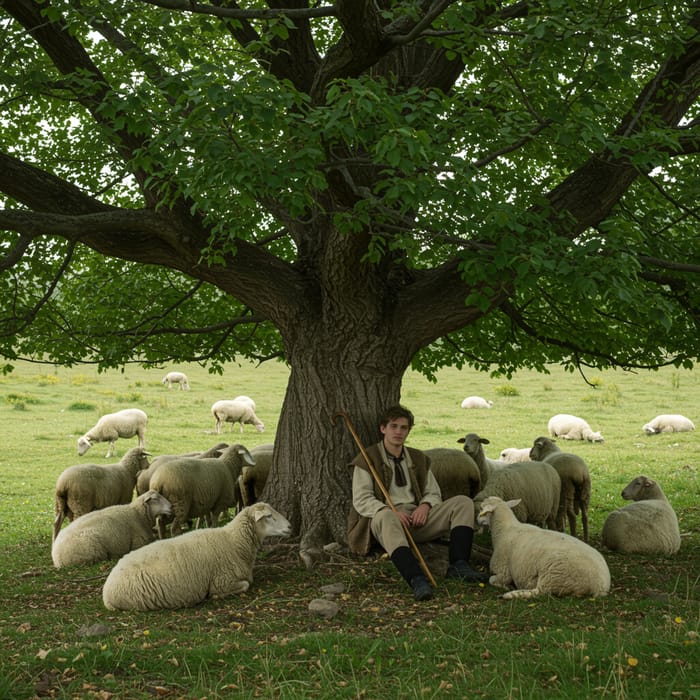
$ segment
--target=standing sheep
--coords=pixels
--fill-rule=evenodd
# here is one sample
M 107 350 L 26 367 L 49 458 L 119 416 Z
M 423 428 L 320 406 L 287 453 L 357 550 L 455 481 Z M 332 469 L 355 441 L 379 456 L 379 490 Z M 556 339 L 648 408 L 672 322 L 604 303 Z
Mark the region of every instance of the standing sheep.
M 472 458 L 462 450 L 449 448 L 431 448 L 423 451 L 430 458 L 430 467 L 440 487 L 442 499 L 446 500 L 456 495 L 465 495 L 473 498 L 480 488 L 481 479 L 478 467 Z
M 491 577 L 489 581 L 491 585 L 506 588 L 516 588 L 501 595 L 505 599 L 527 599 L 540 595 L 595 597 L 606 595 L 610 589 L 610 573 L 606 561 L 598 551 L 580 540 L 564 533 L 541 529 L 536 526 L 519 522 L 512 509 L 517 505 L 517 501 L 504 502 L 501 498 L 491 496 L 484 501 L 477 518 L 478 523 L 489 527 L 491 532 L 493 552 L 490 562 Z
M 565 518 L 568 519 L 570 535 L 576 536 L 577 516 L 580 512 L 582 524 L 584 542 L 588 542 L 588 518 L 587 513 L 590 502 L 592 486 L 589 470 L 584 460 L 578 455 L 562 452 L 552 439 L 545 437 L 537 437 L 534 442 L 531 452 L 532 459 L 550 463 L 556 469 L 561 481 L 561 489 L 556 529 L 563 532 L 565 528 Z
M 162 384 L 167 386 L 168 389 L 172 389 L 173 384 L 178 384 L 180 390 L 190 390 L 190 384 L 187 375 L 182 372 L 172 371 L 166 374 L 162 380 Z
M 259 501 L 267 481 L 271 469 L 274 446 L 273 442 L 251 448 L 250 453 L 255 463 L 254 465 L 247 465 L 243 467 L 239 480 L 239 486 L 241 498 L 241 506 L 249 506 Z
M 645 434 L 650 434 L 691 431 L 695 429 L 694 423 L 689 419 L 684 416 L 677 414 L 664 414 L 656 416 L 652 421 L 647 423 L 642 427 Z
M 171 526 L 171 535 L 178 535 L 185 523 L 199 517 L 206 517 L 210 525 L 216 526 L 221 514 L 236 504 L 238 496 L 238 479 L 244 464 L 254 465 L 254 461 L 248 450 L 240 444 L 234 444 L 225 449 L 218 458 L 185 457 L 166 461 L 151 477 L 150 486 L 168 499 L 173 506 L 174 516 Z M 160 534 L 162 538 L 166 533 L 161 529 Z
M 471 432 L 457 441 L 464 444 L 464 449 L 474 460 L 481 474 L 481 489 L 473 498 L 477 510 L 480 503 L 490 496 L 498 496 L 504 500 L 518 498 L 518 504 L 514 510 L 516 517 L 523 522 L 555 528 L 561 488 L 561 482 L 555 469 L 547 463 L 534 461 L 513 463 L 496 470 L 489 470 L 482 444 L 489 444 L 489 440 Z
M 610 513 L 605 520 L 602 532 L 602 544 L 611 550 L 627 553 L 672 555 L 680 550 L 681 542 L 680 532 L 676 514 L 659 484 L 646 476 L 640 475 L 631 481 L 622 492 L 622 498 L 633 502 Z
M 490 409 L 493 405 L 493 401 L 485 399 L 479 396 L 467 396 L 461 403 L 461 408 L 466 409 Z
M 222 431 L 222 427 L 225 422 L 236 423 L 240 423 L 240 431 L 242 434 L 244 424 L 253 424 L 258 432 L 264 432 L 264 424 L 256 415 L 254 410 L 248 402 L 239 400 L 221 400 L 214 403 L 211 408 L 211 412 L 215 419 L 215 432 L 219 435 Z
M 115 453 L 115 443 L 118 438 L 129 438 L 138 435 L 138 447 L 145 448 L 145 432 L 148 419 L 146 413 L 139 409 L 132 408 L 121 410 L 117 412 L 103 415 L 98 421 L 94 427 L 78 439 L 78 455 L 82 456 L 96 442 L 109 442 L 109 447 L 106 457 L 108 458 Z
M 52 545 L 52 559 L 55 567 L 83 564 L 118 558 L 155 540 L 154 527 L 158 517 L 169 518 L 172 514 L 171 504 L 160 494 L 154 491 L 148 491 L 130 503 L 111 506 L 86 514 L 59 532 Z
M 604 442 L 603 435 L 599 432 L 594 432 L 586 421 L 579 417 L 567 414 L 558 414 L 549 419 L 548 425 L 548 432 L 551 437 L 558 437 L 569 440 L 586 440 L 592 442 Z
M 114 505 L 131 503 L 135 486 L 137 473 L 148 466 L 148 454 L 142 447 L 136 447 L 129 450 L 117 464 L 102 465 L 92 464 L 79 464 L 65 469 L 58 477 L 55 490 L 53 537 L 54 542 L 66 517 L 70 522 L 86 513 Z
M 245 592 L 253 581 L 253 568 L 257 553 L 266 536 L 288 536 L 291 532 L 291 525 L 283 516 L 267 504 L 261 502 L 244 509 L 229 523 L 221 528 L 191 531 L 173 539 L 156 541 L 122 557 L 109 574 L 103 588 L 103 604 L 110 610 L 145 610 L 173 609 L 194 606 L 208 599 L 219 599 L 234 594 Z

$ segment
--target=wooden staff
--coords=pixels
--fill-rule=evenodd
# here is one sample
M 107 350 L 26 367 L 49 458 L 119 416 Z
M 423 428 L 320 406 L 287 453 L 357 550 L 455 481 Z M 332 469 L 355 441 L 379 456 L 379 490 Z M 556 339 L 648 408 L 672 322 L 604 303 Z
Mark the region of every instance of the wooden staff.
M 347 413 L 343 412 L 338 412 L 331 417 L 334 424 L 337 417 L 342 417 L 351 433 L 376 483 L 379 487 L 385 499 L 387 504 L 397 516 L 403 527 L 407 539 L 422 569 L 433 586 L 437 587 L 436 582 L 416 543 L 413 538 L 409 528 L 399 516 L 398 511 L 393 503 L 389 494 L 360 440 Z

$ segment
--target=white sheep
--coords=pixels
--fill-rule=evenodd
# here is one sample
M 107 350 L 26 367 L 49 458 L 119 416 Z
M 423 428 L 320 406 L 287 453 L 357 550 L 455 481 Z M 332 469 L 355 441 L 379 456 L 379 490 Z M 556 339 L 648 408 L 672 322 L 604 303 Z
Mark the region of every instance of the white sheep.
M 594 432 L 586 421 L 579 417 L 567 414 L 558 414 L 549 419 L 548 425 L 548 431 L 550 436 L 570 440 L 584 440 L 592 442 L 604 442 L 603 435 L 599 432 Z
M 94 464 L 80 464 L 69 467 L 60 474 L 56 482 L 54 511 L 53 540 L 55 540 L 61 528 L 64 518 L 72 521 L 92 511 L 115 505 L 129 503 L 132 499 L 135 486 L 137 473 L 148 466 L 148 454 L 142 447 L 136 447 L 129 450 L 117 464 L 100 465 Z
M 491 444 L 489 440 L 481 437 L 474 433 L 469 433 L 463 438 L 458 439 L 457 442 L 463 444 L 463 449 L 466 454 L 472 458 L 477 465 L 480 473 L 480 487 L 483 488 L 486 484 L 491 474 L 504 468 L 509 463 L 499 460 L 489 459 L 485 454 L 482 445 L 485 444 Z
M 146 413 L 139 409 L 132 408 L 120 410 L 114 413 L 102 415 L 94 427 L 78 439 L 78 455 L 82 456 L 95 442 L 109 442 L 109 447 L 106 457 L 108 458 L 116 452 L 115 443 L 118 438 L 127 438 L 138 436 L 138 447 L 145 448 L 145 432 L 148 419 Z
M 170 390 L 174 384 L 178 385 L 180 390 L 189 390 L 190 386 L 188 378 L 185 373 L 177 371 L 170 371 L 162 378 L 162 384 L 167 386 Z
M 650 434 L 691 431 L 695 429 L 694 423 L 689 419 L 682 415 L 676 414 L 662 414 L 657 416 L 651 421 L 647 423 L 642 427 L 645 434 Z
M 504 599 L 532 598 L 539 595 L 597 597 L 609 593 L 611 580 L 608 566 L 601 553 L 580 540 L 565 533 L 542 529 L 530 524 L 521 523 L 516 517 L 512 509 L 517 506 L 517 500 L 505 502 L 500 498 L 492 496 L 482 502 L 477 518 L 478 525 L 490 527 L 493 551 L 490 561 L 491 576 L 488 582 L 494 586 L 513 589 L 502 595 Z
M 165 454 L 154 457 L 147 468 L 138 473 L 136 484 L 136 491 L 139 496 L 150 489 L 150 480 L 155 471 L 167 461 L 185 457 L 218 457 L 228 444 L 222 442 L 205 451 L 198 452 L 198 451 L 180 454 Z
M 680 549 L 681 541 L 679 526 L 676 514 L 659 483 L 641 474 L 631 481 L 622 492 L 622 497 L 633 502 L 610 513 L 604 523 L 602 533 L 602 544 L 609 549 L 625 553 L 673 555 Z
M 236 423 L 240 423 L 240 431 L 242 434 L 244 424 L 253 424 L 258 432 L 264 432 L 264 423 L 258 418 L 250 404 L 240 400 L 220 400 L 214 403 L 211 408 L 211 412 L 215 419 L 215 430 L 218 435 L 222 432 L 222 427 L 225 422 Z
M 234 401 L 247 403 L 251 407 L 253 411 L 257 411 L 257 407 L 255 401 L 250 397 L 244 395 L 240 395 L 231 399 Z
M 502 450 L 499 456 L 499 460 L 508 463 L 514 463 L 527 461 L 531 461 L 530 450 L 532 448 L 521 448 L 509 447 Z
M 490 409 L 493 405 L 493 401 L 485 399 L 479 396 L 467 396 L 461 403 L 461 408 L 466 409 Z
M 455 495 L 464 495 L 472 497 L 480 490 L 481 479 L 478 467 L 474 461 L 464 450 L 449 448 L 431 448 L 423 451 L 430 458 L 430 467 L 440 487 L 443 501 Z
M 130 503 L 111 506 L 85 514 L 59 532 L 52 545 L 52 558 L 54 566 L 58 568 L 71 565 L 86 564 L 120 557 L 155 540 L 154 527 L 158 517 L 169 518 L 172 514 L 171 504 L 160 494 L 154 491 L 148 491 Z
M 241 499 L 240 506 L 248 506 L 253 504 L 260 500 L 271 469 L 274 446 L 273 442 L 254 447 L 249 451 L 255 463 L 254 465 L 244 465 L 239 480 L 239 487 Z
M 519 503 L 515 508 L 515 515 L 519 520 L 552 529 L 556 527 L 556 518 L 558 510 L 561 487 L 561 481 L 556 471 L 549 463 L 532 461 L 507 464 L 498 470 L 489 470 L 483 448 L 483 444 L 489 444 L 488 440 L 471 432 L 457 441 L 464 444 L 464 450 L 473 458 L 479 469 L 481 477 L 481 489 L 473 498 L 476 507 L 489 496 L 498 496 L 505 500 L 517 498 Z
M 568 520 L 570 534 L 576 537 L 577 521 L 577 515 L 581 515 L 584 542 L 588 542 L 588 509 L 590 502 L 592 487 L 590 473 L 586 463 L 581 457 L 572 453 L 563 453 L 553 440 L 543 436 L 535 439 L 531 452 L 532 459 L 550 463 L 556 469 L 561 481 L 561 488 L 559 506 L 556 523 L 556 529 L 563 532 L 565 528 L 565 519 Z
M 194 606 L 208 599 L 218 599 L 247 591 L 253 580 L 253 568 L 257 553 L 266 536 L 288 536 L 291 532 L 291 526 L 287 519 L 266 503 L 260 502 L 240 511 L 231 522 L 220 528 L 191 531 L 175 538 L 153 542 L 122 557 L 109 574 L 103 588 L 103 604 L 110 610 L 145 610 L 173 609 Z
M 225 448 L 218 458 L 185 457 L 166 461 L 153 475 L 150 480 L 150 487 L 165 496 L 173 506 L 174 516 L 171 526 L 171 535 L 177 535 L 185 523 L 199 517 L 205 517 L 210 525 L 216 526 L 221 514 L 236 504 L 238 499 L 238 479 L 244 464 L 254 464 L 254 460 L 247 449 L 238 443 Z M 165 534 L 162 528 L 159 531 L 162 538 Z

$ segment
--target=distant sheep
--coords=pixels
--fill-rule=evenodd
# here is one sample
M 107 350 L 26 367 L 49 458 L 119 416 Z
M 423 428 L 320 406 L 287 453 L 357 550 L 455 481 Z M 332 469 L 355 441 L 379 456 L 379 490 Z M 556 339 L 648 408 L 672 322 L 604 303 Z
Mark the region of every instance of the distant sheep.
M 549 419 L 548 425 L 548 431 L 550 436 L 570 440 L 580 440 L 594 442 L 604 442 L 601 432 L 594 432 L 586 421 L 579 417 L 567 414 L 558 414 Z
M 473 498 L 480 488 L 481 479 L 478 467 L 472 458 L 462 450 L 450 448 L 431 448 L 423 451 L 430 458 L 430 468 L 440 487 L 443 501 L 455 495 L 465 495 Z
M 561 481 L 555 469 L 547 463 L 530 461 L 508 464 L 494 471 L 488 471 L 483 445 L 489 444 L 489 440 L 471 432 L 457 441 L 464 444 L 464 450 L 473 458 L 479 469 L 481 477 L 481 489 L 473 498 L 476 507 L 489 496 L 497 496 L 505 500 L 518 498 L 518 505 L 513 509 L 518 520 L 555 529 L 561 488 Z
M 171 526 L 171 535 L 177 535 L 185 523 L 199 517 L 206 517 L 210 525 L 216 526 L 221 514 L 235 505 L 238 499 L 238 479 L 245 464 L 253 465 L 254 461 L 248 450 L 243 445 L 235 444 L 224 449 L 218 458 L 185 457 L 166 461 L 151 477 L 150 487 L 164 495 L 172 503 L 174 516 Z M 159 533 L 164 536 L 162 529 Z
M 643 430 L 646 434 L 650 434 L 691 431 L 695 430 L 695 426 L 693 422 L 684 416 L 677 414 L 663 414 L 657 416 L 651 421 L 647 423 L 643 426 Z
M 222 427 L 225 422 L 236 423 L 240 423 L 240 431 L 242 434 L 244 424 L 253 424 L 258 432 L 264 432 L 264 424 L 257 416 L 254 409 L 248 402 L 239 400 L 221 400 L 214 403 L 211 408 L 211 412 L 215 419 L 215 430 L 218 435 L 222 432 Z
M 249 506 L 259 501 L 268 479 L 272 463 L 274 444 L 270 443 L 254 447 L 249 451 L 255 463 L 254 465 L 244 465 L 239 480 L 239 484 L 241 496 L 241 506 Z
M 174 384 L 178 385 L 180 390 L 189 390 L 190 388 L 189 381 L 187 375 L 182 372 L 172 371 L 166 374 L 162 380 L 162 384 L 167 385 L 167 389 L 171 389 Z
M 610 513 L 604 523 L 602 533 L 602 544 L 612 550 L 627 553 L 671 555 L 677 553 L 681 545 L 680 531 L 676 514 L 659 484 L 646 476 L 640 475 L 631 481 L 622 492 L 622 498 L 633 502 Z
M 466 409 L 490 409 L 493 405 L 493 401 L 485 399 L 479 396 L 467 396 L 461 403 L 461 408 Z
M 52 559 L 55 567 L 83 564 L 118 558 L 155 540 L 154 528 L 157 517 L 169 518 L 172 514 L 171 504 L 160 494 L 154 491 L 148 491 L 130 503 L 111 506 L 85 514 L 59 532 L 52 545 Z
M 291 525 L 283 516 L 267 504 L 261 502 L 240 511 L 232 521 L 221 528 L 192 531 L 171 539 L 156 541 L 122 557 L 109 574 L 103 588 L 103 604 L 109 610 L 142 610 L 174 609 L 194 606 L 208 599 L 218 599 L 247 591 L 253 581 L 253 569 L 258 550 L 267 536 L 287 536 L 291 534 Z
M 109 442 L 109 447 L 106 457 L 108 458 L 115 453 L 115 443 L 118 438 L 127 438 L 138 436 L 138 447 L 145 448 L 145 432 L 148 419 L 146 413 L 139 409 L 132 408 L 120 410 L 114 413 L 102 415 L 94 427 L 78 439 L 78 455 L 81 456 L 97 442 Z
M 590 504 L 592 486 L 589 470 L 584 460 L 578 455 L 562 452 L 552 439 L 545 437 L 537 437 L 534 442 L 530 452 L 533 459 L 550 463 L 556 469 L 561 481 L 561 488 L 559 506 L 556 522 L 556 530 L 565 531 L 565 519 L 568 519 L 570 535 L 576 536 L 578 513 L 582 517 L 583 540 L 588 543 L 588 508 Z
M 100 465 L 94 464 L 80 464 L 69 467 L 60 474 L 56 483 L 54 512 L 53 541 L 57 536 L 66 517 L 70 522 L 92 511 L 114 505 L 130 503 L 132 499 L 138 472 L 148 467 L 148 454 L 142 447 L 136 447 L 129 450 L 117 464 Z
M 514 463 L 527 461 L 531 461 L 530 448 L 520 448 L 510 447 L 502 450 L 499 456 L 500 460 L 507 463 Z
M 494 496 L 484 499 L 477 517 L 478 525 L 490 527 L 493 550 L 490 565 L 491 576 L 489 581 L 491 585 L 514 590 L 509 590 L 501 596 L 505 599 L 527 599 L 541 595 L 595 597 L 608 595 L 611 583 L 609 568 L 603 556 L 596 550 L 580 540 L 565 533 L 541 529 L 536 526 L 519 522 L 512 509 L 517 505 L 517 500 L 506 502 Z

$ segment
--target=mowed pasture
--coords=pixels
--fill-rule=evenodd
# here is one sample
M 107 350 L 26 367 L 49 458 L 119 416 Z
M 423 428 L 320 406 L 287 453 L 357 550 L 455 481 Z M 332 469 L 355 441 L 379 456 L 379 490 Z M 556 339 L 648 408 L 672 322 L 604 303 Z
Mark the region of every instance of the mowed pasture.
M 435 384 L 411 372 L 405 378 L 401 401 L 417 415 L 409 443 L 415 447 L 459 447 L 456 439 L 471 431 L 489 439 L 486 455 L 496 458 L 504 447 L 528 447 L 537 436 L 546 435 L 549 416 L 561 412 L 582 416 L 606 438 L 603 444 L 559 441 L 561 448 L 581 455 L 588 463 L 594 485 L 589 519 L 592 545 L 600 547 L 600 532 L 607 512 L 623 505 L 620 491 L 633 477 L 643 473 L 659 481 L 678 514 L 683 542 L 679 555 L 669 558 L 606 554 L 614 583 L 609 597 L 596 600 L 501 601 L 496 589 L 441 582 L 436 600 L 418 605 L 385 559 L 358 560 L 341 553 L 309 573 L 297 563 L 293 541 L 262 552 L 252 590 L 235 599 L 209 602 L 194 609 L 162 613 L 109 614 L 101 603 L 101 586 L 110 563 L 55 571 L 50 557 L 54 483 L 62 470 L 75 463 L 116 461 L 137 439 L 118 439 L 116 458 L 105 459 L 108 443 L 99 443 L 78 458 L 76 442 L 102 414 L 134 406 L 148 413 L 147 448 L 153 455 L 205 449 L 222 439 L 251 447 L 273 441 L 289 372 L 281 363 L 229 365 L 221 376 L 193 364 L 151 370 L 129 365 L 123 372 L 17 363 L 14 373 L 0 377 L 0 419 L 2 423 L 0 498 L 0 637 L 4 651 L 0 665 L 0 698 L 59 697 L 63 698 L 388 697 L 460 697 L 517 698 L 610 696 L 636 698 L 700 698 L 700 478 L 700 431 L 646 436 L 641 426 L 659 413 L 683 413 L 700 427 L 700 372 L 666 368 L 657 372 L 589 371 L 587 379 L 554 366 L 549 376 L 525 371 L 507 380 L 468 370 L 442 370 Z M 213 401 L 242 394 L 253 397 L 266 432 L 226 425 L 222 437 L 214 434 Z M 323 595 L 322 585 L 341 582 L 340 613 L 328 621 L 308 614 L 308 602 Z M 169 368 L 187 372 L 192 390 L 167 389 L 160 381 Z M 492 409 L 460 409 L 462 398 L 475 393 L 495 402 Z

